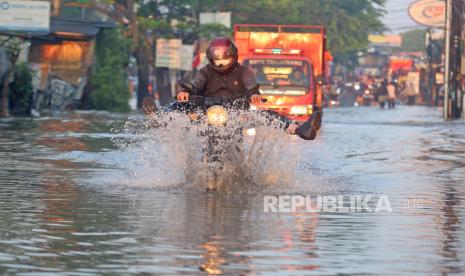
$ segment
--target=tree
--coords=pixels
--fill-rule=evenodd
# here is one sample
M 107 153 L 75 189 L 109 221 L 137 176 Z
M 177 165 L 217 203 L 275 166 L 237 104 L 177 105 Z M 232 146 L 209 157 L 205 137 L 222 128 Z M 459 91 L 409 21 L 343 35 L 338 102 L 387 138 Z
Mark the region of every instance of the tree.
M 97 60 L 96 65 L 96 70 L 91 82 L 93 90 L 91 96 L 93 108 L 114 111 L 129 111 L 128 101 L 130 97 L 126 80 L 126 74 L 123 67 L 128 63 L 128 44 L 117 29 L 105 29 L 97 36 L 96 51 Z
M 397 50 L 406 52 L 415 51 L 425 51 L 425 44 L 426 30 L 424 29 L 413 29 L 415 30 L 410 30 L 405 32 L 401 34 L 402 38 L 402 44 L 400 48 Z
M 19 56 L 21 49 L 20 44 L 21 46 L 22 41 L 19 37 L 9 36 L 7 39 L 1 42 L 0 47 L 4 48 L 8 58 L 9 64 L 9 68 L 7 73 L 3 81 L 1 92 L 0 101 L 0 117 L 5 117 L 9 116 L 9 85 L 14 75 L 15 66 Z
M 10 112 L 14 115 L 29 115 L 32 101 L 33 91 L 32 79 L 33 71 L 28 67 L 27 63 L 21 63 L 16 65 L 14 69 L 14 81 L 10 85 L 9 102 Z

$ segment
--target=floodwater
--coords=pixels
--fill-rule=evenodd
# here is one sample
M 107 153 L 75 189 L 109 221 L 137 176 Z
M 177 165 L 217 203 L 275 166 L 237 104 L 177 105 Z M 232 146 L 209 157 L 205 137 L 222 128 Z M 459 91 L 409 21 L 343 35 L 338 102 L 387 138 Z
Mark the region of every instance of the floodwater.
M 207 192 L 190 181 L 186 172 L 196 168 L 195 155 L 188 160 L 185 145 L 195 149 L 189 137 L 166 132 L 154 133 L 129 131 L 126 116 L 103 113 L 74 113 L 63 117 L 33 119 L 9 118 L 0 120 L 0 274 L 43 275 L 54 273 L 77 275 L 105 274 L 192 275 L 214 274 L 249 275 L 394 274 L 465 274 L 465 124 L 461 122 L 444 122 L 438 109 L 401 106 L 394 110 L 380 110 L 374 107 L 325 110 L 324 124 L 316 141 L 308 142 L 277 134 L 264 141 L 263 151 L 244 163 L 250 177 L 230 189 Z M 291 212 L 264 212 L 264 196 L 360 195 L 386 196 L 393 208 L 379 212 L 333 212 L 329 211 L 311 212 L 301 209 Z

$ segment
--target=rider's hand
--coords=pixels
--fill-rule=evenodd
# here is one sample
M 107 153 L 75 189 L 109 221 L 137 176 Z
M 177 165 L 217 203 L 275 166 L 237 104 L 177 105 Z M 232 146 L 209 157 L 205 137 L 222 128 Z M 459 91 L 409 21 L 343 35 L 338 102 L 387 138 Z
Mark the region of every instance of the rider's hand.
M 183 92 L 178 93 L 177 96 L 177 100 L 180 102 L 185 102 L 189 101 L 189 93 L 183 91 Z
M 261 95 L 257 94 L 253 94 L 250 98 L 250 99 L 253 104 L 257 104 L 261 103 L 262 99 Z

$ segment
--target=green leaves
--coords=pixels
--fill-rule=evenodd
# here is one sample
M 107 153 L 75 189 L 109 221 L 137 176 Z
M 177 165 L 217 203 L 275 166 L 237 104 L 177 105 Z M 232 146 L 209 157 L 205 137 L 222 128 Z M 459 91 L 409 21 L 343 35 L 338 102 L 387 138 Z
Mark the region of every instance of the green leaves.
M 195 30 L 196 34 L 200 37 L 204 37 L 210 39 L 221 36 L 226 37 L 231 36 L 231 30 L 220 24 L 205 24 L 203 25 L 199 25 Z
M 145 28 L 170 32 L 170 20 L 175 19 L 180 22 L 179 29 L 182 23 L 191 23 L 196 22 L 198 14 L 205 11 L 231 11 L 233 23 L 291 24 L 316 25 L 323 25 L 327 27 L 329 48 L 336 55 L 362 50 L 368 46 L 368 34 L 382 32 L 385 28 L 381 21 L 384 12 L 383 6 L 386 0 L 252 0 L 243 0 L 239 1 L 223 0 L 216 1 L 204 0 L 161 0 L 156 3 L 152 1 L 145 1 L 138 13 L 145 16 L 139 18 L 140 26 Z M 191 29 L 198 36 L 211 37 L 217 35 L 231 35 L 225 28 L 221 29 L 220 26 L 199 26 Z M 158 18 L 151 23 L 148 17 L 149 13 Z
M 96 52 L 97 59 L 96 66 L 96 71 L 91 80 L 93 90 L 91 94 L 92 104 L 93 108 L 101 110 L 118 111 L 129 111 L 128 101 L 130 97 L 126 80 L 127 78 L 124 67 L 128 62 L 128 44 L 117 29 L 104 29 L 99 35 L 97 39 Z
M 167 32 L 171 30 L 171 26 L 170 23 L 165 20 L 163 20 L 152 18 L 148 18 L 139 16 L 138 19 L 139 27 L 143 29 L 149 29 L 154 31 L 163 32 Z
M 416 29 L 414 30 L 410 30 L 405 32 L 401 34 L 402 38 L 402 44 L 400 48 L 398 49 L 401 51 L 425 51 L 425 44 L 426 30 L 424 29 Z
M 15 66 L 14 71 L 14 81 L 10 85 L 9 101 L 10 105 L 11 113 L 15 115 L 27 115 L 29 112 L 32 99 L 33 90 L 32 81 L 32 70 L 29 68 L 27 63 L 20 63 Z

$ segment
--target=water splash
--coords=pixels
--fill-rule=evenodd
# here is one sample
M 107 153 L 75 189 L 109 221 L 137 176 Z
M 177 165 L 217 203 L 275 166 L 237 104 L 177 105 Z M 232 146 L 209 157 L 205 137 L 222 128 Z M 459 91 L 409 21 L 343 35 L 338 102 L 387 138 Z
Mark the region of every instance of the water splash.
M 266 114 L 249 111 L 236 111 L 229 111 L 229 118 L 226 127 L 215 128 L 215 135 L 229 138 L 225 139 L 214 139 L 216 149 L 221 149 L 221 164 L 212 164 L 212 162 L 205 162 L 206 156 L 205 152 L 211 135 L 202 135 L 211 131 L 211 127 L 205 122 L 205 118 L 200 117 L 199 121 L 193 122 L 184 114 L 173 112 L 154 115 L 147 118 L 134 118 L 127 121 L 114 138 L 114 142 L 127 157 L 125 167 L 130 175 L 121 182 L 129 187 L 141 187 L 203 189 L 211 179 L 211 174 L 215 175 L 215 188 L 238 191 L 237 187 L 241 190 L 251 190 L 265 186 L 292 186 L 295 182 L 295 169 L 299 162 L 299 148 L 296 144 L 295 138 L 285 132 L 280 121 L 272 118 Z M 254 136 L 245 135 L 246 130 L 253 128 Z

